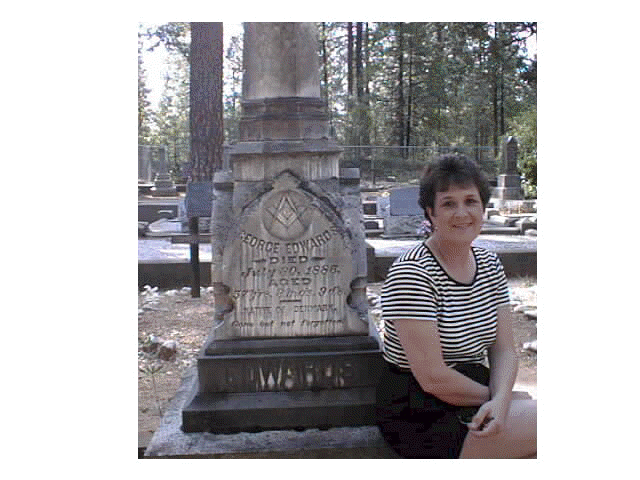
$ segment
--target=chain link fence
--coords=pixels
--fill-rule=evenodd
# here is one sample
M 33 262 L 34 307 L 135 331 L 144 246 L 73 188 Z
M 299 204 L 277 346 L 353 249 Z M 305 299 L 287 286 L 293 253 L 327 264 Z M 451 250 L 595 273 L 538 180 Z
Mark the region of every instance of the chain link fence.
M 373 145 L 369 146 L 343 146 L 344 151 L 340 167 L 360 167 L 361 179 L 373 185 L 377 182 L 392 180 L 403 182 L 419 178 L 425 166 L 437 156 L 446 153 L 461 153 L 476 161 L 491 180 L 496 177 L 498 167 L 493 146 L 409 146 L 405 147 Z M 160 171 L 163 154 L 166 168 L 176 183 L 186 183 L 190 173 L 190 146 L 188 142 L 181 142 L 168 145 L 139 145 L 139 181 L 148 183 L 153 181 L 155 174 Z
M 360 167 L 361 179 L 374 185 L 378 182 L 389 180 L 404 182 L 420 177 L 425 166 L 437 156 L 448 153 L 460 153 L 477 162 L 490 179 L 496 176 L 498 167 L 493 146 L 410 146 L 406 147 L 388 146 L 344 146 L 344 152 L 342 166 Z

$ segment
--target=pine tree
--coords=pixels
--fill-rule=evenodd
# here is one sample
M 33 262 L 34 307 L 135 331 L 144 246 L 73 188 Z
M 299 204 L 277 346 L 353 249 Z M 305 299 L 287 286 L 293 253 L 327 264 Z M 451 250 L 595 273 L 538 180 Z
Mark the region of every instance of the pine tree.
M 149 125 L 150 119 L 150 111 L 149 113 L 150 102 L 148 99 L 148 95 L 150 92 L 146 85 L 146 71 L 144 65 L 142 54 L 143 44 L 142 37 L 139 31 L 138 36 L 138 145 L 148 144 L 151 130 Z
M 223 121 L 222 97 L 223 93 L 223 25 L 219 22 L 192 22 L 191 27 L 190 75 L 190 119 L 191 141 L 191 180 L 212 180 L 214 172 L 222 167 Z

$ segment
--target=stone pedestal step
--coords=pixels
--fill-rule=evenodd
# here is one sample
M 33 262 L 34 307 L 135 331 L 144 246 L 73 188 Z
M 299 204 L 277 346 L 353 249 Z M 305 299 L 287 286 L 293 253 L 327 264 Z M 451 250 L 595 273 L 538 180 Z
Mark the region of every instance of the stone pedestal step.
M 217 433 L 257 432 L 273 429 L 297 429 L 330 427 L 371 425 L 375 424 L 375 388 L 371 387 L 310 391 L 242 393 L 197 394 L 183 411 L 183 432 L 207 431 Z

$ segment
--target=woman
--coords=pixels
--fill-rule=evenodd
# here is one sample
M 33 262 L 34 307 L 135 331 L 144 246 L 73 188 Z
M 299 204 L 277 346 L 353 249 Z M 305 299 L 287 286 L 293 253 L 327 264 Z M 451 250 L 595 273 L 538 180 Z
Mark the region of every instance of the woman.
M 387 442 L 402 456 L 413 458 L 510 458 L 536 456 L 536 440 L 537 402 L 512 391 L 517 371 L 507 281 L 500 261 L 494 253 L 470 245 L 481 231 L 484 213 L 490 194 L 488 183 L 476 164 L 463 156 L 445 155 L 429 166 L 421 181 L 419 202 L 432 226 L 432 233 L 428 239 L 400 256 L 391 267 L 382 290 L 382 311 L 385 324 L 384 357 L 388 366 L 380 385 L 378 423 Z

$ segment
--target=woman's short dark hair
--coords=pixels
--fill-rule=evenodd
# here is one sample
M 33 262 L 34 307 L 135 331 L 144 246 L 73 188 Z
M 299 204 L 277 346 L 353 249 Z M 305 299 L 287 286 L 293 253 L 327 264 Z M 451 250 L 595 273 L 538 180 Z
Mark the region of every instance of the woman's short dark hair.
M 452 184 L 462 188 L 473 184 L 477 187 L 484 209 L 488 204 L 491 192 L 489 184 L 485 175 L 475 162 L 460 154 L 446 154 L 437 158 L 426 167 L 420 182 L 419 205 L 424 210 L 425 218 L 430 221 L 427 211 L 427 207 L 434 209 L 436 192 L 447 191 Z

